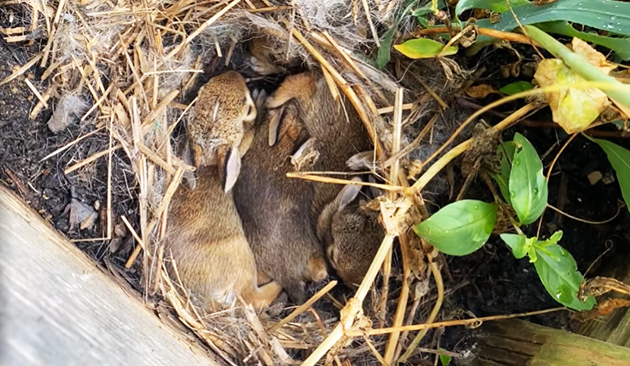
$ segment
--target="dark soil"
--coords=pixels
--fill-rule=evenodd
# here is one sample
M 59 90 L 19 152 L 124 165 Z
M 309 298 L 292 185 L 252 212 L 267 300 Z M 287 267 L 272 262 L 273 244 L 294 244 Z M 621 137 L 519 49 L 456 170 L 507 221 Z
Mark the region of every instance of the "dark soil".
M 78 162 L 108 148 L 109 136 L 103 129 L 58 154 L 43 161 L 45 156 L 96 129 L 93 122 L 89 119 L 81 123 L 77 121 L 58 134 L 54 134 L 47 128 L 47 122 L 52 114 L 51 108 L 43 109 L 35 119 L 29 119 L 29 114 L 38 101 L 26 84 L 23 76 L 0 87 L 0 181 L 11 188 L 58 230 L 77 242 L 77 246 L 102 264 L 123 264 L 133 248 L 132 238 L 116 238 L 114 247 L 107 241 L 94 239 L 107 237 L 106 227 L 108 155 L 68 175 L 64 174 L 64 170 Z M 125 215 L 133 224 L 137 218 L 136 211 L 135 176 L 131 170 L 126 159 L 120 151 L 112 153 L 112 190 L 113 224 L 120 223 L 120 215 Z M 0 80 L 12 74 L 14 67 L 24 64 L 39 51 L 40 46 L 24 47 L 8 45 L 0 39 Z M 81 222 L 72 223 L 70 217 L 73 198 L 98 214 L 93 226 L 80 229 Z M 42 94 L 46 89 L 48 83 L 38 81 L 43 71 L 34 66 L 26 75 Z
M 123 274 L 138 290 L 139 268 L 122 269 L 133 247 L 132 237 L 122 230 L 113 240 L 86 240 L 106 236 L 108 157 L 103 157 L 68 175 L 64 174 L 65 168 L 108 148 L 108 134 L 103 130 L 51 158 L 41 161 L 48 154 L 95 129 L 94 121 L 76 122 L 59 134 L 52 134 L 46 124 L 52 113 L 52 109 L 45 109 L 32 121 L 29 114 L 38 101 L 23 80 L 24 76 L 19 78 L 0 87 L 0 182 L 10 187 L 57 229 L 72 239 L 80 240 L 77 245 L 102 265 Z M 541 284 L 534 268 L 526 259 L 516 260 L 502 240 L 493 236 L 483 249 L 464 257 L 447 257 L 448 271 L 444 271 L 447 294 L 443 313 L 444 319 L 466 318 L 473 314 L 477 316 L 518 313 L 550 308 L 558 306 Z M 584 137 L 577 137 L 564 152 L 556 165 L 549 185 L 550 191 L 549 202 L 580 218 L 599 221 L 613 217 L 617 211 L 617 203 L 622 197 L 612 169 L 601 149 Z M 602 273 L 616 256 L 628 253 L 630 225 L 625 207 L 615 220 L 603 225 L 588 225 L 562 216 L 548 209 L 544 217 L 541 235 L 548 236 L 555 230 L 563 230 L 564 234 L 561 244 L 573 255 L 582 274 L 590 267 L 587 277 L 593 277 Z M 136 181 L 127 159 L 120 150 L 112 153 L 112 188 L 113 226 L 119 224 L 123 214 L 137 227 Z M 521 132 L 543 154 L 555 144 L 562 145 L 567 137 L 561 130 L 550 128 L 543 129 L 517 126 L 503 134 L 504 140 L 510 140 L 514 132 Z M 28 47 L 9 45 L 0 38 L 0 80 L 10 75 L 14 66 L 26 63 L 41 48 L 38 44 Z M 98 216 L 92 228 L 79 229 L 79 223 L 71 225 L 69 205 L 73 198 L 94 209 Z M 456 350 L 462 348 L 469 333 L 464 327 L 447 328 L 439 344 L 443 349 Z M 572 326 L 569 312 L 559 312 L 528 319 L 540 324 L 567 329 Z M 38 81 L 43 70 L 34 67 L 26 74 L 40 92 L 46 91 L 47 83 Z M 606 185 L 602 180 L 592 186 L 586 176 L 593 171 L 598 171 L 614 181 Z M 487 188 L 475 183 L 467 196 L 489 199 Z M 551 121 L 543 112 L 528 118 L 533 120 Z M 559 149 L 557 145 L 544 161 L 547 167 Z M 566 183 L 566 195 L 558 195 L 562 180 Z M 536 234 L 537 225 L 531 225 L 526 232 L 532 236 Z M 612 139 L 616 142 L 630 149 L 628 140 Z M 433 337 L 427 337 L 426 346 L 435 345 Z M 417 321 L 422 321 L 427 313 L 419 311 Z M 399 289 L 392 285 L 392 295 L 397 297 Z M 489 72 L 490 78 L 502 78 L 495 72 Z M 492 123 L 497 121 L 491 117 L 486 120 Z

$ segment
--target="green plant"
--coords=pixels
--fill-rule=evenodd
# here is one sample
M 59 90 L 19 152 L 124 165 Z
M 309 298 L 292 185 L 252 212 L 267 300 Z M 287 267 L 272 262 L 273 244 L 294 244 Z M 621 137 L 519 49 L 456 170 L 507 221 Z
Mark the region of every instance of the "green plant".
M 514 94 L 528 90 L 533 89 L 533 87 L 532 83 L 525 81 L 518 81 L 506 85 L 499 89 L 500 92 L 507 95 L 510 95 Z
M 449 366 L 452 360 L 452 357 L 448 355 L 440 354 L 439 356 L 440 364 L 443 366 Z M 442 349 L 440 348 L 440 350 L 444 350 Z
M 520 259 L 527 256 L 534 265 L 541 281 L 549 293 L 555 300 L 568 307 L 578 310 L 590 310 L 596 302 L 592 296 L 582 303 L 577 297 L 577 293 L 584 279 L 577 269 L 576 262 L 570 254 L 558 244 L 562 236 L 562 231 L 555 232 L 549 239 L 541 240 L 536 237 L 531 238 L 522 233 L 520 227 L 535 222 L 542 214 L 546 206 L 548 194 L 547 183 L 543 175 L 543 165 L 535 149 L 525 137 L 516 132 L 513 140 L 502 144 L 497 152 L 501 161 L 499 172 L 491 175 L 498 185 L 504 200 L 514 209 L 517 218 L 510 218 L 517 234 L 504 233 L 500 237 L 511 249 L 515 257 Z M 472 200 L 463 200 L 452 203 L 442 208 L 428 219 L 415 227 L 415 232 L 429 243 L 444 253 L 452 255 L 467 255 L 480 248 L 486 242 L 494 228 L 497 218 L 497 204 L 502 204 L 499 197 L 494 198 L 498 201 L 494 204 Z M 630 179 L 630 167 L 626 161 L 625 168 Z M 625 151 L 630 157 L 630 152 Z
M 389 62 L 391 54 L 391 50 L 394 37 L 396 33 L 399 23 L 407 16 L 414 12 L 411 10 L 418 5 L 419 0 L 408 0 L 402 10 L 397 14 L 393 23 L 390 28 L 385 34 L 381 40 L 381 44 L 377 54 L 376 65 L 378 68 L 382 68 Z
M 579 38 L 585 41 L 611 49 L 623 60 L 630 60 L 630 39 L 625 37 L 630 37 L 630 3 L 618 1 L 604 0 L 564 0 L 542 5 L 538 5 L 526 0 L 513 0 L 509 2 L 511 9 L 507 6 L 508 2 L 504 0 L 460 0 L 455 9 L 456 21 L 464 11 L 472 9 L 486 9 L 499 14 L 499 22 L 494 22 L 488 19 L 479 19 L 476 24 L 480 27 L 503 31 L 511 31 L 519 27 L 519 23 L 524 26 L 535 24 L 544 31 L 555 34 Z M 571 24 L 579 24 L 610 33 L 605 36 L 590 32 L 582 32 L 575 29 Z M 481 47 L 491 43 L 492 39 L 486 36 L 479 36 L 477 40 L 477 47 Z
M 421 38 L 417 39 L 412 39 L 407 41 L 402 44 L 393 46 L 395 49 L 411 59 L 430 58 L 435 57 L 439 54 L 446 56 L 456 54 L 458 50 L 458 48 L 454 46 L 450 46 L 444 50 L 444 46 L 442 43 L 426 38 Z
M 600 139 L 589 138 L 594 142 L 598 144 L 605 152 L 610 163 L 615 171 L 626 206 L 630 211 L 630 151 L 609 141 Z

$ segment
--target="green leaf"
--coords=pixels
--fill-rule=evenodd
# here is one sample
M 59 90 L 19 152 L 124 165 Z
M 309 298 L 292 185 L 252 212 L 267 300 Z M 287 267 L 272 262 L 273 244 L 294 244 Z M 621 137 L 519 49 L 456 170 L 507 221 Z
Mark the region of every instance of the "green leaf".
M 419 16 L 418 18 L 417 16 L 417 20 L 419 24 L 422 28 L 428 29 L 430 26 L 428 20 L 423 17 Z
M 467 255 L 479 249 L 488 239 L 494 227 L 497 217 L 497 205 L 475 200 L 460 200 L 444 207 L 425 221 L 415 226 L 415 233 L 446 254 L 457 256 Z
M 514 14 L 522 25 L 526 25 L 554 21 L 569 21 L 602 30 L 623 35 L 630 36 L 630 3 L 617 1 L 603 0 L 561 0 L 549 4 L 541 5 L 528 4 L 513 8 Z M 494 24 L 486 20 L 477 22 L 479 26 L 506 31 L 511 31 L 519 26 L 511 12 L 507 11 L 502 14 L 499 22 Z
M 496 181 L 503 197 L 507 203 L 511 204 L 511 201 L 509 193 L 509 178 L 511 170 L 511 165 L 514 157 L 514 153 L 516 149 L 516 144 L 512 141 L 508 141 L 497 147 L 497 153 L 500 159 L 500 170 L 498 174 L 494 173 L 490 173 L 491 177 Z
M 547 184 L 543 175 L 543 165 L 536 151 L 526 138 L 517 132 L 514 137 L 514 143 L 517 143 L 509 179 L 509 192 L 512 206 L 516 212 L 521 224 L 529 224 L 535 221 L 543 212 L 547 204 L 548 194 Z
M 394 45 L 394 48 L 409 58 L 413 59 L 430 58 L 437 56 L 441 52 L 445 45 L 431 39 L 423 38 L 412 39 L 398 45 Z M 454 46 L 449 46 L 442 55 L 445 56 L 456 54 L 458 50 L 458 48 Z
M 434 14 L 432 8 L 431 10 L 432 4 L 431 2 L 423 6 L 412 12 L 412 16 L 419 17 L 430 14 Z M 446 7 L 444 0 L 439 0 L 437 8 L 442 9 Z
M 394 37 L 396 33 L 398 25 L 411 9 L 411 8 L 415 6 L 418 0 L 409 0 L 405 5 L 405 7 L 398 15 L 388 31 L 386 32 L 384 36 L 381 40 L 381 44 L 378 51 L 376 62 L 376 66 L 379 70 L 386 65 L 389 61 L 391 57 L 391 49 Z
M 552 236 L 547 239 L 543 241 L 537 241 L 537 246 L 541 247 L 545 247 L 550 245 L 557 244 L 561 239 L 563 235 L 563 233 L 560 229 L 560 231 L 556 231 Z
M 605 0 L 562 0 L 549 4 L 536 6 L 532 4 L 519 6 L 513 10 L 521 25 L 538 24 L 540 28 L 547 32 L 572 37 L 576 37 L 588 42 L 606 47 L 614 51 L 624 61 L 630 60 L 630 38 L 618 38 L 606 36 L 602 36 L 592 32 L 581 32 L 574 29 L 568 22 L 585 25 L 610 32 L 626 35 L 630 35 L 630 3 Z M 492 23 L 487 19 L 481 19 L 476 22 L 479 27 L 505 31 L 511 31 L 519 26 L 511 12 L 503 12 L 499 23 Z M 486 36 L 479 36 L 476 42 L 471 48 L 477 49 L 492 42 L 492 39 Z
M 390 61 L 392 42 L 393 44 L 393 38 L 396 32 L 398 23 L 396 21 L 392 26 L 386 33 L 381 42 L 380 49 L 379 47 L 377 58 L 377 67 L 380 69 L 386 65 Z
M 515 258 L 520 259 L 524 257 L 528 252 L 528 244 L 527 237 L 523 235 L 517 234 L 501 234 L 500 237 L 511 249 Z
M 507 95 L 511 95 L 528 90 L 529 90 L 533 89 L 533 85 L 529 82 L 525 81 L 518 81 L 504 86 L 498 90 L 501 92 Z
M 605 152 L 607 155 L 608 159 L 616 173 L 617 179 L 619 183 L 626 206 L 630 211 L 630 151 L 627 150 L 607 140 L 597 139 L 592 138 L 592 140 L 598 144 Z
M 439 355 L 440 363 L 442 366 L 449 366 L 452 360 L 452 357 L 449 355 L 443 354 L 441 354 Z M 444 349 L 440 348 L 438 349 L 442 350 Z
M 581 302 L 577 297 L 580 285 L 584 282 L 584 278 L 578 270 L 576 263 L 570 253 L 557 244 L 552 244 L 542 248 L 535 246 L 536 252 L 538 257 L 534 264 L 538 274 L 543 284 L 550 295 L 558 302 L 570 308 L 577 310 L 589 310 L 595 305 L 595 300 L 591 295 L 585 302 Z
M 498 13 L 502 13 L 508 10 L 507 1 L 505 0 L 460 0 L 457 4 L 455 10 L 455 14 L 457 18 L 465 11 L 471 9 L 481 9 L 490 10 Z M 515 8 L 522 5 L 527 5 L 531 3 L 526 0 L 511 0 L 510 5 Z

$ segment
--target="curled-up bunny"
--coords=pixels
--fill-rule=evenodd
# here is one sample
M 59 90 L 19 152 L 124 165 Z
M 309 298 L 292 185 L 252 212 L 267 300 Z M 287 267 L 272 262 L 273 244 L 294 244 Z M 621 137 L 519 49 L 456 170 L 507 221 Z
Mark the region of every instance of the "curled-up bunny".
M 325 257 L 321 243 L 316 234 L 317 219 L 326 205 L 332 201 L 341 190 L 340 186 L 305 181 L 286 177 L 290 171 L 307 169 L 331 171 L 343 171 L 347 160 L 356 153 L 369 149 L 370 145 L 367 134 L 352 108 L 348 108 L 344 100 L 334 100 L 322 76 L 312 72 L 289 76 L 267 101 L 268 115 L 258 130 L 250 151 L 243 161 L 241 174 L 235 186 L 235 202 L 242 218 L 245 232 L 255 254 L 259 270 L 283 286 L 293 301 L 298 303 L 304 301 L 304 282 L 321 280 L 327 276 Z
M 349 285 L 356 285 L 360 284 L 368 269 L 384 237 L 384 231 L 378 220 L 379 211 L 375 211 L 369 208 L 366 200 L 361 195 L 361 187 L 357 185 L 346 185 L 339 193 L 336 198 L 325 207 L 318 220 L 317 227 L 317 233 L 325 248 L 329 262 L 343 281 Z M 362 180 L 354 177 L 354 181 Z
M 167 234 L 165 240 L 165 254 L 173 263 L 169 266 L 174 279 L 180 280 L 183 286 L 195 295 L 205 307 L 211 308 L 210 304 L 224 305 L 233 303 L 237 297 L 259 309 L 267 306 L 275 299 L 282 289 L 278 282 L 271 282 L 263 286 L 257 286 L 257 268 L 254 255 L 244 234 L 242 224 L 233 200 L 233 196 L 228 183 L 239 174 L 230 161 L 237 158 L 238 163 L 249 147 L 254 130 L 243 123 L 257 114 L 248 90 L 241 76 L 233 71 L 213 78 L 205 88 L 212 87 L 211 93 L 206 89 L 201 91 L 197 106 L 200 111 L 189 126 L 188 135 L 197 166 L 195 188 L 179 187 L 172 199 L 169 210 Z M 221 86 L 226 87 L 225 96 L 218 96 Z M 218 116 L 208 116 L 207 111 L 214 111 Z M 212 164 L 218 164 L 222 168 L 218 172 Z M 211 106 L 203 105 L 210 102 Z
M 168 219 L 168 228 L 164 252 L 174 261 L 173 270 L 173 278 L 181 280 L 183 286 L 194 294 L 205 305 L 214 303 L 220 306 L 231 304 L 239 296 L 246 302 L 259 309 L 267 306 L 275 299 L 282 289 L 275 281 L 260 287 L 257 284 L 257 269 L 254 256 L 244 234 L 241 222 L 233 202 L 231 192 L 224 192 L 219 178 L 215 170 L 208 167 L 201 167 L 197 172 L 197 187 L 192 190 L 182 185 L 175 194 L 171 202 Z
M 234 195 L 235 203 L 242 220 L 245 233 L 254 253 L 259 272 L 263 274 L 260 280 L 271 279 L 279 283 L 286 291 L 293 302 L 300 303 L 305 300 L 305 281 L 320 281 L 328 277 L 324 252 L 315 234 L 315 229 L 309 211 L 314 189 L 313 185 L 306 181 L 286 178 L 286 173 L 293 171 L 290 159 L 303 135 L 296 125 L 298 111 L 294 105 L 288 105 L 281 116 L 277 116 L 278 110 L 271 111 L 258 130 L 249 152 L 244 157 L 240 175 L 234 187 Z M 267 133 L 271 122 L 275 118 L 291 119 L 282 128 L 275 147 L 269 147 Z

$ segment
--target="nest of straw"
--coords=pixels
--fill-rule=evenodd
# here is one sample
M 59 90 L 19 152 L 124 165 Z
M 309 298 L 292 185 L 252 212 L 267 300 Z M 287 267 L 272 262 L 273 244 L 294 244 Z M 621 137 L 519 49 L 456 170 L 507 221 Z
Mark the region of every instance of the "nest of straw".
M 451 92 L 459 87 L 466 75 L 451 59 L 415 62 L 394 56 L 389 69 L 379 70 L 372 66 L 380 45 L 380 36 L 397 22 L 396 18 L 408 1 L 396 0 L 230 0 L 206 0 L 87 1 L 67 0 L 48 2 L 14 0 L 2 2 L 3 6 L 23 7 L 24 14 L 33 15 L 22 26 L 3 30 L 9 43 L 41 41 L 41 51 L 0 84 L 19 78 L 33 66 L 44 70 L 33 89 L 38 101 L 31 114 L 32 119 L 50 105 L 56 106 L 48 127 L 62 129 L 70 123 L 80 123 L 103 135 L 104 149 L 66 167 L 65 174 L 75 174 L 91 164 L 107 165 L 107 215 L 101 223 L 107 242 L 128 230 L 137 244 L 124 265 L 142 273 L 140 286 L 146 298 L 165 318 L 180 322 L 226 364 L 294 364 L 316 351 L 309 361 L 339 364 L 375 364 L 398 357 L 409 344 L 408 334 L 397 331 L 370 336 L 369 329 L 407 325 L 430 309 L 419 310 L 420 299 L 430 291 L 426 274 L 437 271 L 433 253 L 427 256 L 421 242 L 407 230 L 411 223 L 418 222 L 425 211 L 421 191 L 409 196 L 401 195 L 401 187 L 410 186 L 406 178 L 419 174 L 423 162 L 450 134 L 454 117 L 444 110 Z M 285 52 L 284 60 L 278 60 L 279 69 L 286 73 L 290 59 L 301 68 L 321 68 L 333 94 L 346 94 L 372 138 L 380 165 L 375 172 L 391 183 L 382 186 L 389 195 L 379 203 L 387 236 L 364 282 L 356 292 L 331 283 L 312 287 L 313 298 L 295 309 L 273 308 L 259 315 L 246 305 L 213 314 L 200 313 L 176 278 L 169 278 L 161 245 L 167 226 L 169 201 L 191 168 L 178 157 L 173 147 L 188 117 L 197 88 L 210 76 L 226 67 L 237 70 L 252 78 L 277 83 L 280 78 L 255 75 L 244 42 L 260 37 Z M 112 213 L 112 182 L 120 169 L 112 170 L 112 155 L 121 157 L 135 176 L 131 185 L 137 205 L 137 215 L 119 216 Z M 395 236 L 399 236 L 400 251 L 392 262 L 390 249 Z M 85 135 L 69 142 L 52 155 L 84 142 Z M 125 281 L 134 276 L 115 266 L 108 267 Z M 335 180 L 319 176 L 300 176 L 304 179 Z M 408 25 L 396 24 L 403 34 Z M 384 260 L 383 271 L 375 279 Z M 410 293 L 414 285 L 416 296 Z

